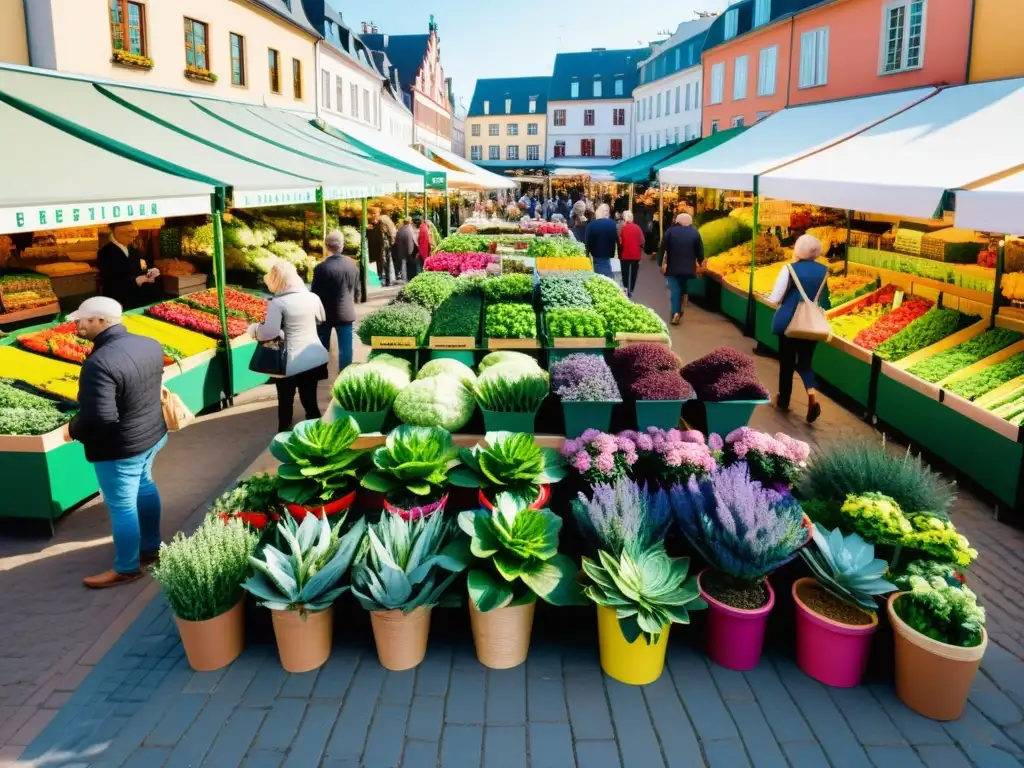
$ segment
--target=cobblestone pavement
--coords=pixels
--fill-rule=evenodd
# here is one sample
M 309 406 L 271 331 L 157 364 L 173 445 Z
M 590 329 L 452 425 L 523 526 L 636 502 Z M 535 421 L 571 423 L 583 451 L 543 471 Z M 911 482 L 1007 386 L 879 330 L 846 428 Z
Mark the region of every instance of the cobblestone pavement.
M 0 707 L 0 745 L 7 730 L 23 734 L 0 753 L 0 764 L 23 750 L 20 766 L 321 766 L 363 768 L 453 766 L 584 768 L 676 766 L 1014 766 L 1024 764 L 1024 618 L 1022 533 L 993 519 L 990 508 L 964 490 L 952 516 L 982 554 L 969 577 L 988 608 L 991 643 L 962 719 L 944 724 L 923 719 L 903 707 L 892 691 L 888 637 L 878 634 L 868 683 L 854 690 L 830 689 L 803 675 L 791 660 L 788 600 L 778 600 L 767 653 L 757 670 L 742 674 L 718 668 L 700 653 L 701 624 L 673 629 L 666 672 L 655 684 L 637 689 L 602 676 L 598 663 L 592 611 L 539 609 L 528 663 L 519 669 L 490 672 L 475 662 L 465 610 L 436 611 L 427 659 L 415 672 L 386 673 L 376 661 L 366 614 L 343 601 L 336 619 L 335 649 L 325 668 L 308 674 L 288 675 L 279 667 L 265 610 L 249 612 L 249 648 L 229 670 L 194 674 L 185 663 L 173 621 L 162 599 L 148 600 L 152 587 L 109 591 L 105 604 L 96 604 L 70 581 L 109 558 L 109 543 L 68 554 L 63 525 L 50 555 L 32 561 L 31 543 L 0 544 L 0 586 L 7 616 L 21 617 L 0 625 L 0 690 L 6 698 Z M 824 417 L 811 428 L 802 421 L 796 393 L 792 415 L 761 407 L 751 423 L 762 429 L 787 431 L 817 446 L 872 434 L 870 428 L 838 405 L 826 400 Z M 751 344 L 723 317 L 691 308 L 673 336 L 677 350 L 688 360 L 723 344 L 749 351 Z M 77 642 L 92 653 L 51 685 L 10 682 L 23 665 L 45 670 L 63 662 Z M 641 269 L 638 299 L 664 311 L 668 296 L 649 261 Z M 266 436 L 233 431 L 232 452 L 259 454 Z M 210 483 L 176 524 L 186 529 L 197 522 L 216 483 Z M 239 456 L 219 457 L 206 452 L 207 472 L 230 472 Z M 757 364 L 766 383 L 777 379 L 777 363 L 760 357 Z M 46 722 L 12 724 L 28 698 L 36 708 L 29 716 Z M 180 462 L 198 467 L 203 458 L 183 451 Z M 33 662 L 33 637 L 41 648 L 42 663 Z M 272 464 L 264 454 L 249 471 Z M 784 595 L 785 572 L 775 586 Z M 183 442 L 192 427 L 174 438 Z

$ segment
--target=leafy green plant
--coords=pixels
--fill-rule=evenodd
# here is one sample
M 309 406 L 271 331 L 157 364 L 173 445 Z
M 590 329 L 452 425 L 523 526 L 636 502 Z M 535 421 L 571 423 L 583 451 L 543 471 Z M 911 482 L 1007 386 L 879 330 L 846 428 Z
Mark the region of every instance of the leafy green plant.
M 936 641 L 959 647 L 974 647 L 980 644 L 984 638 L 985 611 L 977 602 L 977 597 L 971 590 L 950 576 L 945 577 L 934 575 L 928 578 L 916 575 L 895 578 L 896 584 L 903 592 L 894 602 L 894 609 L 899 618 L 916 631 Z
M 545 315 L 545 319 L 549 336 L 553 338 L 575 337 L 584 338 L 602 338 L 608 333 L 603 316 L 595 310 L 580 308 L 561 308 L 548 310 Z
M 252 556 L 248 560 L 256 572 L 241 585 L 261 601 L 259 604 L 272 610 L 295 611 L 304 616 L 308 613 L 326 610 L 349 586 L 338 586 L 351 564 L 365 530 L 365 520 L 360 519 L 343 535 L 339 534 L 345 515 L 333 528 L 326 517 L 305 516 L 300 524 L 287 517 L 278 522 L 277 532 L 288 546 L 287 554 L 268 543 L 259 557 Z
M 923 316 L 913 321 L 907 326 L 877 346 L 874 351 L 882 359 L 890 361 L 898 361 L 947 337 L 961 329 L 966 322 L 976 321 L 977 317 L 968 317 L 957 310 L 934 306 Z
M 1001 328 L 993 328 L 961 343 L 953 348 L 939 353 L 910 367 L 907 372 L 931 383 L 935 383 L 958 371 L 971 365 L 1021 340 L 1024 336 L 1018 332 Z
M 481 287 L 489 304 L 497 304 L 506 302 L 513 303 L 520 302 L 533 303 L 534 283 L 532 276 L 523 274 L 508 274 L 486 280 Z
M 355 483 L 365 467 L 367 451 L 351 447 L 360 434 L 358 423 L 351 417 L 327 424 L 317 419 L 300 422 L 291 432 L 278 433 L 270 443 L 270 452 L 281 464 L 278 469 L 280 484 L 278 492 L 283 500 L 294 504 L 307 505 L 315 501 L 328 502 L 338 497 L 340 491 Z
M 839 528 L 830 532 L 812 524 L 814 548 L 806 547 L 799 552 L 820 585 L 839 599 L 872 611 L 877 608 L 876 597 L 893 592 L 897 587 L 884 578 L 887 568 L 886 560 L 874 558 L 874 547 L 855 533 L 845 536 Z
M 491 367 L 501 364 L 512 364 L 519 367 L 524 367 L 531 370 L 541 370 L 541 369 L 536 359 L 530 355 L 512 350 L 499 350 L 488 354 L 483 358 L 477 366 L 478 373 L 482 374 Z
M 428 330 L 431 319 L 430 312 L 425 308 L 416 304 L 399 302 L 378 308 L 364 318 L 358 328 L 359 339 L 365 344 L 370 345 L 373 337 L 386 337 L 415 338 L 418 343 L 422 341 Z
M 258 535 L 250 530 L 239 520 L 208 519 L 189 537 L 178 531 L 170 543 L 161 544 L 158 564 L 151 568 L 152 577 L 160 586 L 175 615 L 187 621 L 203 621 L 215 618 L 232 608 L 241 600 L 243 592 L 241 584 L 249 571 L 250 565 L 249 559 L 257 547 Z
M 549 310 L 557 308 L 586 308 L 591 307 L 593 302 L 585 287 L 585 281 L 577 277 L 546 276 L 540 279 L 540 296 L 543 307 Z
M 55 430 L 70 421 L 74 413 L 63 413 L 53 406 L 44 409 L 26 408 L 0 408 L 0 435 L 15 435 L 30 436 L 46 434 Z
M 488 432 L 483 443 L 473 447 L 460 449 L 461 466 L 451 472 L 450 479 L 453 485 L 472 488 L 479 487 L 492 492 L 510 492 L 515 494 L 528 505 L 538 497 L 539 486 L 559 482 L 567 473 L 566 464 L 557 450 L 538 446 L 532 433 Z
M 527 304 L 499 303 L 486 306 L 485 325 L 485 336 L 492 338 L 537 338 L 537 327 L 536 316 L 532 306 Z
M 459 380 L 464 386 L 469 387 L 475 384 L 477 378 L 470 367 L 458 360 L 450 358 L 440 358 L 429 361 L 421 367 L 417 375 L 418 380 L 443 375 L 451 376 Z
M 968 377 L 954 381 L 945 387 L 948 391 L 970 400 L 974 400 L 1012 380 L 1024 375 L 1024 353 L 1020 353 Z
M 280 481 L 278 476 L 268 473 L 259 473 L 242 480 L 233 488 L 223 494 L 214 501 L 208 516 L 213 517 L 223 514 L 229 516 L 245 512 L 257 512 L 264 513 L 273 509 L 278 503 L 278 490 Z
M 531 258 L 543 257 L 564 257 L 585 255 L 585 248 L 583 244 L 565 237 L 537 237 L 531 240 L 525 254 Z
M 659 316 L 651 309 L 643 305 L 634 304 L 624 299 L 612 302 L 604 302 L 598 306 L 597 311 L 602 315 L 609 334 L 624 333 L 667 334 L 666 326 Z
M 585 282 L 584 286 L 586 290 L 590 295 L 593 303 L 595 307 L 610 301 L 625 301 L 629 303 L 623 295 L 621 287 L 608 277 L 599 275 L 595 275 Z
M 421 306 L 433 312 L 443 305 L 452 295 L 456 288 L 456 278 L 446 272 L 422 272 L 407 283 L 401 293 L 402 301 L 410 302 Z
M 470 292 L 456 294 L 447 299 L 434 313 L 429 332 L 431 336 L 452 336 L 477 338 L 480 330 L 482 305 L 482 299 L 478 294 Z
M 367 413 L 374 413 L 390 408 L 399 392 L 399 388 L 377 371 L 365 366 L 350 375 L 346 375 L 348 368 L 339 376 L 332 389 L 332 395 L 342 409 L 350 412 Z
M 468 574 L 469 595 L 478 611 L 485 612 L 503 607 L 530 603 L 536 596 L 554 605 L 576 605 L 582 600 L 576 579 L 577 568 L 569 557 L 558 553 L 558 538 L 563 520 L 548 509 L 530 510 L 513 495 L 502 493 L 496 498 L 493 510 L 481 509 L 459 513 L 458 525 L 469 538 L 471 554 L 480 561 Z
M 476 399 L 481 408 L 499 412 L 534 413 L 538 410 L 550 391 L 549 378 L 547 373 L 539 369 L 519 368 L 518 364 L 494 365 L 479 375 L 475 391 Z
M 457 447 L 453 444 L 450 432 L 438 427 L 416 426 L 403 425 L 391 431 L 386 439 L 385 444 L 375 449 L 372 454 L 374 468 L 362 477 L 362 486 L 371 490 L 389 494 L 402 490 L 416 497 L 439 498 L 448 481 L 449 472 L 460 464 Z
M 468 423 L 476 409 L 476 402 L 473 392 L 460 381 L 449 373 L 436 373 L 431 376 L 417 379 L 400 392 L 394 402 L 393 411 L 407 425 L 427 427 L 436 426 L 451 432 L 457 431 Z
M 464 538 L 454 539 L 455 525 L 440 512 L 408 521 L 395 514 L 385 514 L 378 523 L 369 524 L 353 566 L 352 592 L 363 608 L 369 611 L 399 610 L 407 614 L 420 607 L 429 608 L 442 604 L 458 603 L 447 599 L 446 592 L 454 580 L 470 563 L 469 551 Z
M 728 250 L 739 244 L 750 241 L 752 235 L 751 228 L 733 216 L 728 216 L 704 224 L 698 229 L 703 243 L 705 257 L 710 257 Z

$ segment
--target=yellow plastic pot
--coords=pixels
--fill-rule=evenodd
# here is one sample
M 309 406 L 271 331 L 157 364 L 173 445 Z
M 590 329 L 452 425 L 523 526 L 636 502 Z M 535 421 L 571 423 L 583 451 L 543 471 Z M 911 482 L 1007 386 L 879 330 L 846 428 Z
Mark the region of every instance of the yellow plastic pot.
M 664 670 L 670 625 L 665 627 L 654 644 L 648 645 L 642 636 L 632 643 L 628 643 L 622 633 L 615 610 L 597 605 L 598 631 L 601 665 L 604 672 L 611 677 L 621 682 L 632 685 L 643 685 L 652 683 L 658 679 Z

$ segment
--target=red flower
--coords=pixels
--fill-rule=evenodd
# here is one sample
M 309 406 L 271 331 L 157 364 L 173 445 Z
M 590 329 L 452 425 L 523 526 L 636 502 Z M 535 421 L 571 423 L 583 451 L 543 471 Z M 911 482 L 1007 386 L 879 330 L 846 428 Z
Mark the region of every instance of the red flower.
M 146 310 L 146 314 L 186 329 L 198 332 L 214 338 L 220 338 L 222 333 L 219 318 L 211 314 L 191 308 L 184 304 L 175 301 L 171 301 L 152 306 Z M 248 324 L 245 320 L 233 317 L 227 318 L 229 337 L 236 338 L 246 333 L 248 329 Z
M 884 341 L 891 337 L 928 311 L 934 303 L 929 300 L 915 297 L 907 300 L 900 307 L 885 315 L 871 325 L 860 332 L 854 339 L 854 344 L 868 350 L 873 350 Z

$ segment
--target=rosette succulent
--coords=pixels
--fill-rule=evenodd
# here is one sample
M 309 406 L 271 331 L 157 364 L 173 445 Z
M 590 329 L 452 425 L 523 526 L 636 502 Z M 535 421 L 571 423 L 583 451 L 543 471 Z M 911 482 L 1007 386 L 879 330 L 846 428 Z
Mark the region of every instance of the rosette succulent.
M 485 444 L 459 450 L 462 466 L 451 471 L 450 480 L 453 485 L 465 487 L 480 487 L 491 492 L 506 492 L 514 494 L 522 502 L 528 505 L 536 499 L 541 485 L 559 482 L 566 475 L 566 464 L 555 449 L 537 446 L 534 435 L 529 433 L 491 432 L 485 435 Z
M 845 536 L 839 528 L 829 531 L 812 524 L 812 531 L 814 547 L 805 547 L 799 552 L 821 586 L 840 600 L 858 605 L 871 612 L 877 608 L 876 598 L 894 591 L 897 587 L 885 579 L 888 562 L 874 557 L 874 547 L 855 533 Z
M 306 505 L 317 502 L 328 502 L 337 498 L 340 492 L 356 482 L 367 462 L 367 451 L 351 447 L 360 434 L 359 426 L 351 416 L 327 424 L 318 419 L 299 422 L 291 432 L 278 433 L 270 443 L 270 454 L 281 463 L 278 469 L 279 484 L 278 493 L 284 501 L 295 504 Z
M 414 497 L 435 499 L 440 497 L 448 481 L 449 472 L 460 464 L 457 448 L 452 441 L 451 434 L 440 427 L 430 427 L 402 425 L 391 431 L 386 438 L 385 444 L 374 449 L 372 456 L 374 468 L 364 475 L 361 482 L 363 487 L 389 495 L 399 492 L 406 492 Z

